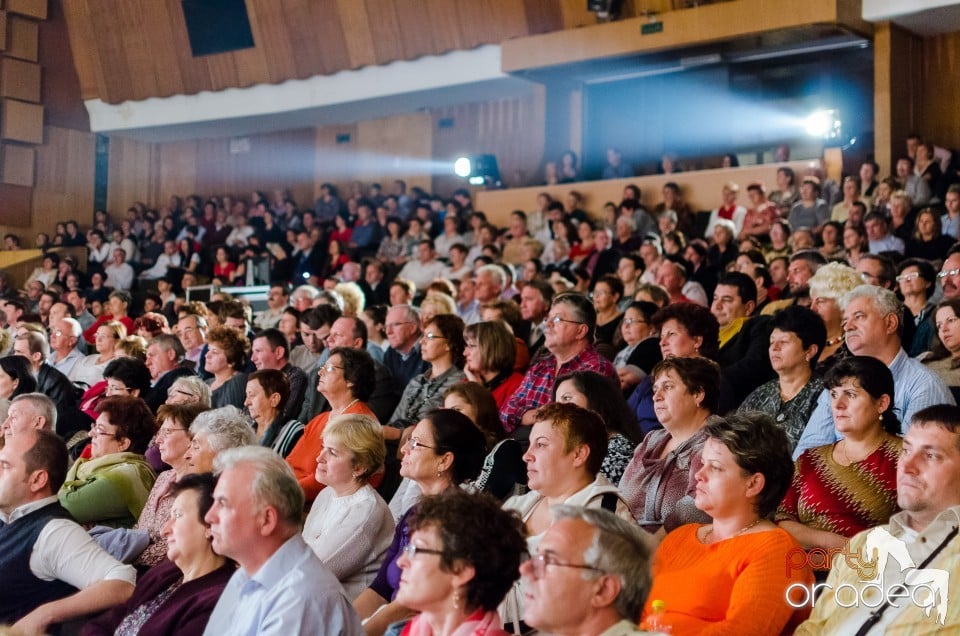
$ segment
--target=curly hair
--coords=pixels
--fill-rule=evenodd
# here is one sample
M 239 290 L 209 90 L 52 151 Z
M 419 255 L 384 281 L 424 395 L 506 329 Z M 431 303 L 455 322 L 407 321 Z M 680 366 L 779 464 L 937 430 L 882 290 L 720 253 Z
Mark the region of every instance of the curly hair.
M 716 317 L 712 314 L 708 308 L 692 303 L 675 303 L 666 306 L 655 314 L 652 321 L 658 332 L 668 320 L 674 320 L 682 326 L 692 338 L 701 337 L 702 341 L 699 350 L 700 354 L 712 360 L 716 360 L 719 354 L 719 324 Z
M 441 541 L 440 569 L 454 572 L 460 565 L 467 565 L 475 569 L 475 575 L 465 586 L 465 606 L 470 609 L 481 608 L 486 611 L 494 610 L 519 577 L 519 566 L 527 550 L 524 525 L 516 513 L 504 510 L 496 499 L 486 494 L 472 494 L 458 490 L 444 494 L 424 497 L 417 504 L 409 523 L 411 533 L 430 528 L 435 530 Z
M 150 441 L 156 432 L 156 424 L 154 416 L 143 399 L 136 397 L 115 396 L 105 398 L 96 405 L 96 413 L 106 413 L 111 424 L 117 428 L 116 439 L 126 438 L 130 441 L 129 452 L 142 454 L 146 451 Z
M 206 337 L 206 341 L 208 345 L 216 345 L 223 353 L 229 366 L 235 370 L 239 371 L 244 367 L 246 360 L 246 353 L 249 342 L 236 330 L 232 328 L 223 326 L 219 326 L 210 330 Z

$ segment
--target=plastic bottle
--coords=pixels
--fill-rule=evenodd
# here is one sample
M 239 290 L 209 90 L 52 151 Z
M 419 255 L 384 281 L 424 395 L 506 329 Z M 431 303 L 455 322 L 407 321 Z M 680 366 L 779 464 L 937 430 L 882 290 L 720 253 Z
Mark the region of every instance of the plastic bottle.
M 643 622 L 642 629 L 653 634 L 670 634 L 673 628 L 665 621 L 665 601 L 658 599 L 652 601 L 651 605 L 652 611 Z

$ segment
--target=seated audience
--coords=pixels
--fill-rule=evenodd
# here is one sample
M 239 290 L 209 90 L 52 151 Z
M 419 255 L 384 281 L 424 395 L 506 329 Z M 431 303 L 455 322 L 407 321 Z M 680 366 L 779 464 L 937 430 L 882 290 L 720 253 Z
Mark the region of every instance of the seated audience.
M 606 274 L 598 279 L 592 293 L 593 304 L 597 314 L 595 334 L 595 345 L 606 345 L 612 348 L 619 342 L 618 332 L 624 314 L 619 309 L 618 304 L 623 295 L 623 284 L 614 274 Z
M 133 592 L 137 574 L 133 568 L 122 564 L 101 549 L 58 503 L 56 494 L 64 480 L 69 457 L 64 441 L 49 430 L 29 429 L 6 437 L 0 455 L 3 471 L 4 496 L 0 502 L 0 549 L 3 555 L 3 565 L 0 572 L 4 593 L 0 595 L 0 621 L 11 626 L 11 633 L 46 634 L 59 624 L 123 603 Z
M 653 598 L 664 603 L 658 619 L 676 634 L 727 633 L 736 634 L 755 633 L 760 625 L 765 634 L 789 633 L 791 626 L 803 618 L 807 612 L 794 610 L 784 599 L 785 591 L 793 582 L 811 586 L 814 578 L 808 566 L 792 571 L 785 567 L 790 553 L 798 548 L 797 541 L 769 520 L 790 484 L 792 473 L 787 435 L 765 415 L 730 415 L 705 426 L 706 441 L 702 454 L 702 466 L 696 473 L 696 506 L 713 519 L 709 525 L 690 524 L 677 529 L 666 536 L 654 556 L 652 586 L 644 613 L 645 618 L 651 615 Z
M 356 612 L 351 607 L 340 584 L 304 542 L 300 534 L 304 497 L 289 466 L 272 450 L 260 446 L 229 449 L 218 456 L 214 464 L 218 477 L 213 504 L 204 519 L 210 524 L 213 551 L 237 562 L 238 567 L 228 582 L 210 617 L 204 633 L 209 635 L 232 634 L 361 634 L 363 630 Z
M 139 517 L 155 480 L 155 475 L 143 454 L 156 431 L 155 418 L 141 398 L 110 396 L 97 405 L 98 418 L 91 428 L 90 458 L 77 460 L 70 468 L 58 495 L 61 504 L 76 521 L 87 526 L 100 525 L 131 528 Z
M 237 408 L 229 406 L 202 412 L 198 415 L 190 426 L 191 444 L 183 457 L 189 473 L 201 473 L 212 472 L 215 458 L 221 451 L 242 446 L 256 445 L 256 437 L 248 419 Z
M 207 382 L 210 387 L 212 408 L 218 408 L 230 405 L 241 408 L 245 399 L 245 389 L 247 382 L 247 374 L 243 372 L 246 366 L 246 342 L 236 330 L 224 326 L 212 328 L 206 336 L 207 350 L 205 357 L 205 371 L 213 376 Z
M 304 425 L 296 419 L 287 419 L 285 414 L 287 402 L 290 398 L 290 386 L 285 374 L 273 369 L 265 368 L 249 374 L 246 386 L 244 405 L 253 421 L 258 441 L 261 445 L 272 449 L 285 458 L 289 454 L 303 434 Z
M 608 378 L 593 372 L 585 371 L 578 371 L 559 377 L 553 401 L 560 403 L 571 403 L 594 412 L 600 416 L 607 430 L 608 444 L 600 472 L 613 484 L 619 483 L 623 473 L 642 437 L 634 418 L 616 384 Z
M 379 569 L 383 557 L 392 540 L 395 526 L 389 507 L 369 483 L 370 478 L 383 467 L 386 451 L 379 423 L 374 418 L 364 415 L 342 415 L 329 422 L 322 432 L 323 447 L 317 459 L 316 480 L 325 487 L 316 498 L 306 519 L 302 533 L 305 541 L 342 584 L 348 599 L 353 600 L 372 583 Z
M 660 536 L 685 523 L 706 520 L 692 502 L 694 475 L 700 466 L 700 453 L 706 438 L 704 427 L 707 421 L 716 411 L 719 397 L 720 375 L 718 366 L 705 357 L 668 357 L 654 368 L 652 375 L 654 411 L 663 428 L 651 431 L 637 448 L 618 485 L 635 520 L 643 529 Z
M 933 316 L 935 321 L 936 333 L 929 353 L 922 357 L 923 363 L 940 378 L 956 397 L 960 390 L 960 364 L 956 361 L 960 360 L 960 317 L 960 298 L 952 298 L 939 303 Z
M 901 450 L 900 423 L 891 409 L 895 385 L 889 369 L 877 359 L 864 356 L 852 356 L 834 366 L 823 380 L 828 390 L 836 429 L 844 438 L 836 443 L 806 450 L 797 460 L 792 482 L 779 508 L 776 519 L 805 549 L 817 548 L 828 549 L 843 547 L 851 536 L 865 529 L 885 523 L 896 510 L 896 464 Z
M 410 539 L 397 560 L 397 565 L 403 572 L 396 598 L 397 603 L 420 613 L 401 630 L 401 636 L 450 633 L 496 636 L 507 636 L 496 608 L 519 577 L 521 561 L 526 551 L 522 524 L 516 516 L 501 509 L 493 498 L 455 491 L 427 497 L 418 504 L 417 513 L 409 523 Z
M 767 350 L 770 338 L 771 326 L 769 317 L 756 314 L 757 284 L 748 276 L 740 272 L 731 272 L 722 276 L 715 290 L 711 310 L 719 325 L 719 350 L 717 361 L 734 392 L 733 399 L 739 403 L 751 392 L 774 376 Z
M 936 292 L 936 271 L 930 262 L 917 258 L 907 258 L 897 266 L 898 275 L 895 280 L 904 299 L 904 305 L 912 317 L 914 330 L 908 355 L 916 357 L 929 350 L 934 336 L 934 304 L 930 299 Z
M 868 554 L 867 543 L 880 539 L 889 543 L 900 542 L 914 562 L 926 570 L 907 567 L 897 559 L 887 559 L 885 570 L 875 573 L 875 580 L 867 581 L 859 565 L 842 558 L 833 558 L 831 571 L 821 594 L 814 603 L 810 618 L 795 630 L 796 636 L 808 636 L 837 633 L 945 633 L 960 622 L 960 606 L 942 599 L 943 614 L 931 610 L 934 599 L 928 596 L 922 604 L 884 596 L 871 599 L 871 607 L 850 601 L 850 597 L 865 598 L 866 584 L 876 585 L 876 580 L 882 581 L 883 589 L 895 589 L 920 572 L 954 572 L 957 555 L 956 529 L 960 518 L 960 409 L 954 406 L 938 405 L 917 411 L 903 439 L 903 448 L 897 464 L 897 504 L 901 511 L 894 514 L 886 525 L 860 532 L 851 539 L 846 549 L 849 554 Z
M 626 346 L 618 352 L 613 362 L 617 372 L 621 389 L 625 396 L 629 396 L 637 385 L 651 372 L 654 365 L 662 359 L 656 327 L 652 324 L 652 319 L 658 308 L 655 304 L 642 301 L 632 301 L 625 310 L 623 319 L 620 326 L 621 335 Z
M 365 351 L 338 346 L 332 350 L 327 361 L 319 370 L 317 389 L 327 400 L 330 410 L 319 414 L 306 425 L 303 433 L 286 458 L 303 490 L 308 503 L 314 500 L 323 486 L 316 481 L 317 458 L 323 448 L 322 433 L 329 420 L 345 414 L 376 416 L 366 403 L 373 390 L 375 374 L 373 360 Z
M 74 365 L 68 377 L 72 382 L 91 387 L 104 379 L 103 373 L 107 365 L 113 360 L 119 356 L 118 345 L 127 335 L 127 330 L 120 322 L 113 321 L 102 323 L 95 329 L 94 344 L 97 353 L 88 355 Z
M 210 408 L 212 400 L 209 387 L 202 379 L 194 375 L 187 375 L 176 378 L 168 390 L 166 399 L 163 404 L 196 404 L 206 408 Z
M 810 308 L 820 316 L 826 326 L 826 340 L 818 358 L 819 362 L 815 370 L 821 377 L 836 363 L 851 355 L 846 345 L 842 320 L 843 314 L 840 308 L 840 300 L 847 293 L 862 284 L 863 280 L 858 272 L 851 267 L 841 263 L 829 263 L 820 267 L 808 282 L 811 303 Z
M 812 373 L 826 340 L 826 330 L 823 320 L 813 310 L 799 306 L 791 306 L 774 315 L 769 343 L 769 357 L 771 365 L 778 377 L 758 387 L 740 405 L 738 412 L 759 411 L 770 415 L 786 433 L 792 450 L 796 445 L 823 389 L 823 382 Z
M 169 484 L 170 512 L 162 527 L 165 551 L 161 561 L 140 578 L 134 593 L 127 601 L 86 624 L 81 631 L 81 636 L 111 636 L 115 634 L 202 634 L 215 605 L 235 569 L 234 563 L 213 551 L 210 536 L 210 526 L 205 518 L 213 504 L 215 480 L 210 473 L 187 475 Z
M 414 481 L 425 496 L 438 495 L 457 488 L 460 484 L 476 477 L 480 470 L 483 459 L 484 440 L 481 432 L 465 415 L 449 409 L 438 409 L 431 412 L 417 424 L 409 438 L 402 447 L 403 459 L 400 470 L 400 475 Z M 412 611 L 397 601 L 396 597 L 402 574 L 396 561 L 410 542 L 410 522 L 415 515 L 416 506 L 404 512 L 398 523 L 392 541 L 374 582 L 355 599 L 354 606 L 365 621 L 364 626 L 367 635 L 381 635 L 389 624 L 409 616 Z
M 635 624 L 646 601 L 650 587 L 650 548 L 646 537 L 636 526 L 605 510 L 555 504 L 551 510 L 555 521 L 542 537 L 536 550 L 520 567 L 525 595 L 523 622 L 541 632 L 557 634 L 639 634 Z
M 475 322 L 464 327 L 464 373 L 467 380 L 480 384 L 491 392 L 499 411 L 523 380 L 523 375 L 515 370 L 515 365 L 517 350 L 515 337 L 509 326 L 501 320 Z

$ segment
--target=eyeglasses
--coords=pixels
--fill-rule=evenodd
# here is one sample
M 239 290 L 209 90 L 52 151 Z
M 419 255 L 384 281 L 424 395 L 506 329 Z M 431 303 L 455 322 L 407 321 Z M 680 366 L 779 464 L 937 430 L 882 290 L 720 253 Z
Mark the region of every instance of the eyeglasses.
M 427 340 L 444 339 L 448 339 L 444 337 L 444 336 L 430 332 L 425 332 L 422 334 L 422 338 Z
M 178 431 L 185 431 L 189 429 L 179 427 L 175 428 L 168 428 L 162 427 L 157 430 L 156 437 L 159 438 L 164 438 Z
M 114 384 L 108 383 L 106 388 L 109 392 L 113 392 L 130 393 L 131 389 L 125 386 Z
M 581 321 L 570 320 L 563 318 L 557 315 L 550 317 L 546 318 L 545 323 L 555 327 L 559 325 L 562 322 L 580 325 L 585 324 Z
M 871 283 L 878 282 L 882 280 L 880 276 L 873 275 L 865 272 L 860 272 L 860 276 L 863 281 L 867 283 Z
M 952 277 L 960 275 L 960 268 L 956 268 L 958 269 L 953 269 L 941 272 L 936 275 L 938 279 L 942 280 L 948 277 Z
M 109 431 L 102 425 L 94 423 L 91 426 L 90 430 L 92 434 L 116 437 L 118 436 L 118 433 L 113 431 Z
M 334 365 L 331 363 L 327 363 L 327 364 L 319 368 L 319 373 L 333 373 L 335 369 L 342 369 L 345 367 Z
M 541 578 L 545 575 L 547 566 L 552 566 L 588 570 L 599 572 L 604 574 L 607 573 L 596 567 L 584 564 L 575 564 L 559 562 L 552 555 L 546 554 L 537 554 L 530 557 L 527 562 L 530 566 L 533 573 L 536 578 Z
M 420 441 L 415 438 L 411 438 L 406 442 L 411 451 L 415 451 L 420 448 L 435 450 L 437 447 L 427 445 Z
M 919 273 L 913 272 L 915 273 L 903 274 L 896 277 L 896 281 L 900 282 L 911 281 L 917 279 L 920 275 Z
M 412 543 L 408 543 L 402 550 L 402 553 L 409 559 L 414 559 L 417 554 L 434 555 L 442 555 L 444 551 L 440 550 L 428 549 L 419 547 Z
M 181 389 L 171 388 L 167 392 L 168 397 L 172 397 L 175 393 L 176 394 L 183 396 L 192 398 L 197 397 L 192 393 Z
M 640 319 L 624 319 L 622 322 L 623 325 L 630 326 L 636 324 L 647 324 L 647 321 Z

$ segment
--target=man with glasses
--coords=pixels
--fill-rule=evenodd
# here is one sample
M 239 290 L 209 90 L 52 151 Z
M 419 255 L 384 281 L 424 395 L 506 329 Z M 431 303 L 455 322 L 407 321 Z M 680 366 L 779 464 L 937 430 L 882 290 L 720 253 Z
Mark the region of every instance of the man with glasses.
M 843 314 L 843 325 L 846 344 L 852 354 L 876 358 L 889 367 L 894 379 L 894 406 L 904 434 L 917 411 L 936 404 L 955 404 L 954 398 L 941 379 L 926 366 L 908 355 L 901 345 L 899 329 L 902 318 L 902 304 L 892 291 L 865 284 L 857 287 L 842 298 L 840 304 Z M 795 460 L 805 449 L 835 443 L 839 438 L 834 426 L 829 391 L 824 389 L 794 452 Z
M 405 387 L 412 379 L 426 370 L 427 366 L 422 360 L 419 347 L 420 331 L 420 318 L 417 309 L 409 305 L 396 305 L 388 310 L 386 320 L 386 335 L 390 346 L 384 353 L 383 362 L 393 377 L 394 391 L 397 395 L 401 395 Z
M 949 300 L 960 297 L 960 246 L 955 246 L 950 249 L 946 258 L 937 277 L 941 285 L 944 300 Z
M 607 510 L 558 505 L 550 509 L 556 521 L 543 536 L 534 555 L 520 567 L 525 594 L 523 617 L 525 623 L 541 632 L 559 634 L 589 634 L 626 636 L 640 633 L 634 622 L 641 613 L 651 586 L 650 548 L 642 530 Z
M 185 350 L 185 359 L 193 363 L 199 375 L 204 376 L 204 360 L 206 352 L 205 336 L 207 329 L 207 324 L 204 318 L 195 314 L 184 314 L 175 325 L 175 334 L 180 340 Z
M 580 293 L 568 292 L 555 296 L 544 324 L 544 352 L 531 364 L 521 384 L 514 393 L 504 404 L 500 411 L 501 421 L 507 431 L 513 431 L 520 426 L 532 426 L 536 409 L 551 401 L 556 378 L 575 371 L 595 371 L 616 381 L 618 376 L 611 362 L 600 355 L 593 346 L 596 321 L 596 311 L 588 298 Z
M 51 350 L 50 364 L 59 371 L 69 377 L 71 371 L 76 363 L 85 357 L 77 347 L 82 337 L 82 327 L 78 321 L 68 317 L 51 323 L 51 329 L 49 342 Z

